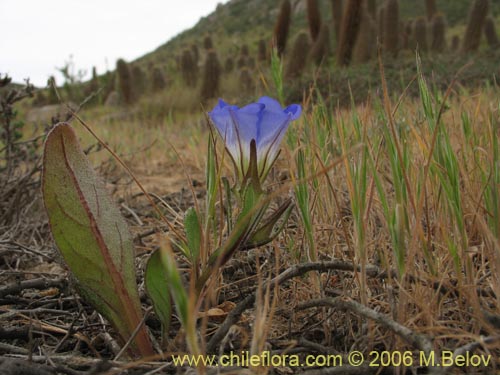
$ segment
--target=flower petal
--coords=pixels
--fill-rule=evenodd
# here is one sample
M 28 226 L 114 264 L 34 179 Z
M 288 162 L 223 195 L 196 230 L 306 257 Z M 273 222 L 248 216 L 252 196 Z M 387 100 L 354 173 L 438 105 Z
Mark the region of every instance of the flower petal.
M 261 118 L 264 105 L 256 103 L 252 103 L 238 110 L 230 111 L 237 128 L 235 129 L 236 137 L 238 141 L 238 146 L 241 154 L 242 162 L 242 166 L 245 172 L 249 164 L 250 156 L 250 144 L 253 139 L 257 142 L 257 128 Z
M 269 146 L 276 138 L 278 134 L 285 130 L 288 126 L 290 121 L 290 115 L 286 114 L 282 111 L 276 112 L 267 111 L 267 107 L 266 110 L 263 112 L 261 121 L 259 125 L 257 143 L 257 148 L 258 152 L 265 151 Z
M 218 131 L 222 139 L 224 139 L 227 149 L 235 161 L 239 160 L 240 154 L 237 134 L 236 130 L 238 125 L 234 123 L 233 117 L 231 113 L 239 109 L 237 106 L 233 106 L 226 104 L 223 100 L 219 100 L 219 104 L 210 112 L 208 114 Z
M 249 166 L 250 158 L 250 144 L 253 139 L 256 143 L 257 159 L 260 178 L 265 178 L 279 152 L 279 146 L 291 121 L 297 119 L 301 113 L 301 107 L 297 104 L 293 104 L 283 109 L 278 101 L 264 95 L 255 103 L 250 104 L 242 108 L 229 104 L 220 99 L 218 103 L 209 114 L 219 133 L 225 142 L 226 147 L 234 161 L 240 178 L 246 174 Z
M 258 125 L 261 121 L 262 113 L 265 107 L 263 104 L 256 103 L 252 103 L 234 112 L 236 119 L 241 142 L 250 144 L 251 140 L 254 139 L 257 143 L 258 129 Z
M 291 120 L 295 120 L 299 118 L 301 114 L 302 110 L 301 106 L 297 104 L 292 104 L 284 109 L 284 112 L 292 115 L 291 118 Z
M 276 112 L 283 112 L 283 108 L 282 108 L 280 103 L 277 100 L 267 96 L 262 96 L 258 101 L 258 103 L 264 104 L 266 108 L 267 111 Z

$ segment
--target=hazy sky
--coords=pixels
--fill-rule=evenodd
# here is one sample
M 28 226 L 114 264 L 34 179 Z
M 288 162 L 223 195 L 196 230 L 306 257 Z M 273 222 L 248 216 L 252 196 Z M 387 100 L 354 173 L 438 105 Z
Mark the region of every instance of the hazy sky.
M 30 77 L 33 84 L 45 85 L 48 77 L 55 74 L 61 84 L 56 67 L 62 67 L 72 54 L 76 69 L 86 69 L 88 78 L 92 66 L 96 66 L 99 74 L 105 72 L 107 67 L 113 69 L 117 59 L 121 57 L 128 61 L 132 60 L 153 50 L 182 31 L 195 25 L 200 18 L 211 13 L 218 3 L 224 3 L 228 0 L 146 0 L 140 1 L 119 0 L 0 0 L 0 73 L 7 73 L 17 82 L 22 82 L 24 78 Z

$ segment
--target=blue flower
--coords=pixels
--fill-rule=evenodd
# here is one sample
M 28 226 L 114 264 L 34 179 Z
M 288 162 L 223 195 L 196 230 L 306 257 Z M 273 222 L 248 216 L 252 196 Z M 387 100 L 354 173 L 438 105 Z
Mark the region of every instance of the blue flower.
M 293 104 L 283 109 L 277 100 L 268 97 L 261 97 L 257 103 L 253 103 L 241 108 L 226 103 L 221 99 L 212 111 L 208 113 L 220 135 L 224 139 L 226 147 L 236 167 L 240 181 L 246 176 L 250 162 L 250 144 L 253 139 L 256 144 L 256 149 L 258 172 L 260 181 L 264 180 L 278 155 L 281 141 L 291 121 L 297 119 L 301 113 L 301 107 L 297 104 Z

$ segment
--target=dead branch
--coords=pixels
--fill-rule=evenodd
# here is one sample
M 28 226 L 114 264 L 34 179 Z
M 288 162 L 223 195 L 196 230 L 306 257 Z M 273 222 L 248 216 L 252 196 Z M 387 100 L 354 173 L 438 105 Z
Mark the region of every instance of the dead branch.
M 370 308 L 350 299 L 339 297 L 335 298 L 329 298 L 317 299 L 305 302 L 297 306 L 297 309 L 302 310 L 317 307 L 326 307 L 335 308 L 343 310 L 348 310 L 366 318 L 373 320 L 392 331 L 401 337 L 407 342 L 416 348 L 426 353 L 430 353 L 433 349 L 432 342 L 426 337 L 416 333 L 410 329 L 396 322 L 386 315 L 377 312 Z
M 25 289 L 46 289 L 52 287 L 65 287 L 67 280 L 64 278 L 60 278 L 52 280 L 43 278 L 37 278 L 39 279 L 28 280 L 17 283 L 13 283 L 3 287 L 0 287 L 0 299 L 8 295 L 16 294 L 20 292 Z

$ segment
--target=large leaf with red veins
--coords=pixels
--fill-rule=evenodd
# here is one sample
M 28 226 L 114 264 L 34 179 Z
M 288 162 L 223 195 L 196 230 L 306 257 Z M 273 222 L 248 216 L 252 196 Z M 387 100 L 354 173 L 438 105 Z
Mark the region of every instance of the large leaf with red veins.
M 49 134 L 45 143 L 42 181 L 43 197 L 55 243 L 76 280 L 82 296 L 116 328 L 124 343 L 128 340 L 141 322 L 142 316 L 135 275 L 133 241 L 125 221 L 106 190 L 104 184 L 96 175 L 80 146 L 73 129 L 66 123 L 59 123 Z M 134 355 L 148 356 L 154 353 L 146 330 L 143 326 L 138 332 L 131 348 Z

